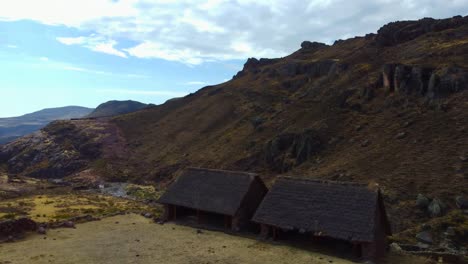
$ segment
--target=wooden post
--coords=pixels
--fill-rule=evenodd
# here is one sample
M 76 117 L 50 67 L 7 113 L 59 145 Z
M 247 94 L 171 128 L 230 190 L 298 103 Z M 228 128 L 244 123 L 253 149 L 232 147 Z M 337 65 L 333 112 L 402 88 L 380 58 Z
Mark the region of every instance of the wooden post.
M 266 238 L 269 236 L 269 226 L 268 226 L 265 224 L 261 224 L 261 227 L 260 236 Z
M 178 219 L 177 218 L 177 206 L 172 207 L 174 208 L 174 220 Z
M 197 214 L 197 223 L 200 224 L 200 212 L 197 208 L 197 212 L 196 210 Z
M 277 232 L 276 227 L 271 228 L 273 229 L 273 240 L 276 240 L 277 236 Z
M 228 222 L 229 220 L 227 215 L 225 215 L 224 218 L 224 228 L 227 229 L 228 227 Z

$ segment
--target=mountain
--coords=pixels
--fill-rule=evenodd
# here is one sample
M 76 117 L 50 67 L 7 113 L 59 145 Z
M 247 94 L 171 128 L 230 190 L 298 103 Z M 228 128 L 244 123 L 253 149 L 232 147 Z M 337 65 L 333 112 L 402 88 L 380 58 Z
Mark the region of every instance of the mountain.
M 148 105 L 136 101 L 129 100 L 125 101 L 109 101 L 99 105 L 94 111 L 90 113 L 87 117 L 91 118 L 104 117 L 109 117 L 134 112 L 142 109 L 149 106 Z
M 59 120 L 75 118 L 79 118 L 87 115 L 94 109 L 76 106 L 66 106 L 68 107 L 51 108 L 45 109 L 18 117 L 0 118 L 0 144 L 8 142 L 14 139 L 38 130 L 54 120 Z
M 468 17 L 458 17 L 439 20 L 427 18 L 416 21 L 401 21 L 385 25 L 375 34 L 337 41 L 332 45 L 306 41 L 291 55 L 278 59 L 248 59 L 242 70 L 226 83 L 206 87 L 193 94 L 156 106 L 107 120 L 78 120 L 54 122 L 36 134 L 22 138 L 0 148 L 0 161 L 11 173 L 39 177 L 65 177 L 89 168 L 108 180 L 150 182 L 163 186 L 171 182 L 180 169 L 190 166 L 258 172 L 269 185 L 279 175 L 294 175 L 307 178 L 359 182 L 380 186 L 394 234 L 393 240 L 410 241 L 424 222 L 439 235 L 434 240 L 442 241 L 446 226 L 455 226 L 457 242 L 467 247 L 468 222 L 459 207 L 459 197 L 468 195 Z M 429 214 L 427 204 L 422 206 L 421 200 L 430 202 L 432 198 Z M 415 199 L 419 195 L 430 199 Z

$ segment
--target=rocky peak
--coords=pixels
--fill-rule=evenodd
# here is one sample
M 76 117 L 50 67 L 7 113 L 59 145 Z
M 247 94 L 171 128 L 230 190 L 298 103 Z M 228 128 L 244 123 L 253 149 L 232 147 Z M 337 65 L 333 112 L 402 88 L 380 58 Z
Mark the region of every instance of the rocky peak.
M 316 50 L 328 47 L 329 46 L 323 43 L 318 42 L 304 41 L 303 41 L 301 44 L 301 48 L 305 50 Z
M 451 18 L 438 20 L 430 18 L 426 18 L 415 21 L 398 21 L 387 24 L 378 30 L 375 40 L 379 46 L 391 46 L 400 44 L 409 41 L 429 32 L 436 32 L 448 29 L 455 28 L 465 25 L 468 25 L 468 16 L 463 17 L 461 16 L 456 16 Z
M 251 57 L 253 58 L 248 58 L 242 70 L 237 73 L 233 78 L 237 78 L 245 75 L 247 71 L 248 72 L 251 72 L 256 73 L 260 72 L 260 67 L 267 65 L 276 63 L 277 62 L 281 60 L 277 58 L 275 59 L 270 59 L 264 58 L 258 59 Z

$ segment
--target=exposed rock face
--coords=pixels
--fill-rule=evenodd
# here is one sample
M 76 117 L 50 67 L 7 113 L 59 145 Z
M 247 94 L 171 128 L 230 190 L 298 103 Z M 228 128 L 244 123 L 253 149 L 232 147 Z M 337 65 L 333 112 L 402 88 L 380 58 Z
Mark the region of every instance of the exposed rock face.
M 432 73 L 429 82 L 427 96 L 430 98 L 442 97 L 466 89 L 468 84 L 468 72 L 460 68 L 452 67 L 445 67 Z
M 277 78 L 288 79 L 296 76 L 297 75 L 306 75 L 306 77 L 314 78 L 326 76 L 333 76 L 342 72 L 348 68 L 348 64 L 340 63 L 335 60 L 324 60 L 313 62 L 296 61 L 280 64 L 274 68 L 263 66 L 274 64 L 280 61 L 280 59 L 263 59 L 258 60 L 254 58 L 249 58 L 245 64 L 243 70 L 237 73 L 234 78 L 239 78 L 246 75 L 247 73 L 251 73 L 255 74 L 264 73 L 271 78 Z
M 385 64 L 382 70 L 382 83 L 385 90 L 390 93 L 407 94 L 424 95 L 431 99 L 439 97 L 443 97 L 456 92 L 466 89 L 468 82 L 468 71 L 461 68 L 453 67 L 445 67 L 440 69 L 436 69 L 419 66 L 412 66 L 400 64 Z
M 466 17 L 457 16 L 452 18 L 439 20 L 434 19 L 430 18 L 426 18 L 416 21 L 403 21 L 393 22 L 386 25 L 379 29 L 376 37 L 375 38 L 376 43 L 381 46 L 391 46 L 403 43 L 414 39 L 420 36 L 429 32 L 435 32 L 458 27 L 468 24 L 468 16 Z
M 242 70 L 237 73 L 233 78 L 234 79 L 244 76 L 248 72 L 255 73 L 253 74 L 258 73 L 262 70 L 260 70 L 261 67 L 266 65 L 273 64 L 279 61 L 281 59 L 270 59 L 262 58 L 259 60 L 255 58 L 248 58 Z
M 6 238 L 12 236 L 14 237 L 20 235 L 25 232 L 28 231 L 36 231 L 37 227 L 37 223 L 34 221 L 28 218 L 18 218 L 20 219 L 12 220 L 8 220 L 0 222 L 0 238 Z
M 322 143 L 318 136 L 312 131 L 305 131 L 304 133 L 298 134 L 290 133 L 280 134 L 266 144 L 265 149 L 265 161 L 274 171 L 283 172 L 290 170 L 294 166 L 296 166 L 302 163 L 318 152 L 322 149 Z

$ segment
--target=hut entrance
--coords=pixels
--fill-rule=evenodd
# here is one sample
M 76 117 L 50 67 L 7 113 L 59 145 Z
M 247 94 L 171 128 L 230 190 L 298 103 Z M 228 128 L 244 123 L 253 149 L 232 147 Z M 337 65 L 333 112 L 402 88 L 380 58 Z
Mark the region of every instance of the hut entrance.
M 361 253 L 362 251 L 360 244 L 354 244 L 348 241 L 321 236 L 308 232 L 301 232 L 298 230 L 283 230 L 279 228 L 271 227 L 270 235 L 275 239 L 280 241 L 285 242 L 295 247 L 310 250 L 322 252 L 322 253 L 335 255 L 343 258 L 350 259 L 360 259 L 362 255 Z
M 208 212 L 191 208 L 184 207 L 180 206 L 175 206 L 174 208 L 176 212 L 176 217 L 172 219 L 178 222 L 189 225 L 194 226 L 198 226 L 202 227 L 206 229 L 218 229 L 231 228 L 231 217 L 221 214 Z

